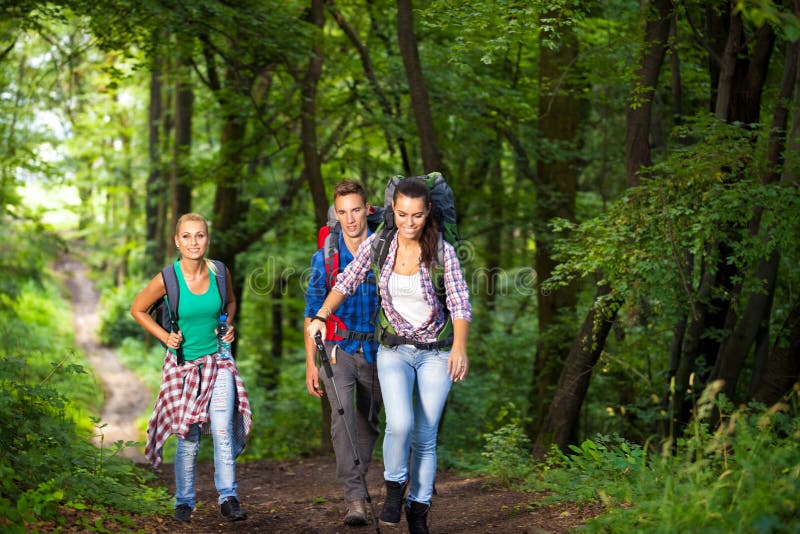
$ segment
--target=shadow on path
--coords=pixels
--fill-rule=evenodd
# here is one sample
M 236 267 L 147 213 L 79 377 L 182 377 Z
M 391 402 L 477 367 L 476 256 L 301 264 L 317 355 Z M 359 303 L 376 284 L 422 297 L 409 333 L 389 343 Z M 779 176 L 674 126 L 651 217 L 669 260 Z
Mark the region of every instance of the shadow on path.
M 59 261 L 56 269 L 64 274 L 67 287 L 71 295 L 72 314 L 76 345 L 82 350 L 93 367 L 103 386 L 105 397 L 104 407 L 101 416 L 101 424 L 107 424 L 102 430 L 104 446 L 108 447 L 118 440 L 144 442 L 145 435 L 138 431 L 135 425 L 136 418 L 150 407 L 151 395 L 147 387 L 136 374 L 132 372 L 121 363 L 112 349 L 100 345 L 96 333 L 100 323 L 97 313 L 99 293 L 87 275 L 87 267 L 73 256 L 64 256 Z M 145 459 L 138 447 L 128 447 L 120 454 L 139 463 L 146 463 Z M 100 437 L 94 441 L 100 446 Z

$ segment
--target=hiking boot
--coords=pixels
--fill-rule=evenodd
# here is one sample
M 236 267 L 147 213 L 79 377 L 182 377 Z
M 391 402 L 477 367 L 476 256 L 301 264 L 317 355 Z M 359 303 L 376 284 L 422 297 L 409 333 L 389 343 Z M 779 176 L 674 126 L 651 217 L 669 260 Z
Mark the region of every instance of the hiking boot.
M 387 526 L 395 526 L 399 525 L 401 518 L 404 492 L 405 492 L 406 483 L 402 483 L 390 481 L 385 481 L 386 487 L 386 496 L 380 516 L 380 523 Z
M 430 505 L 428 505 L 414 501 L 407 501 L 405 508 L 406 512 L 406 517 L 408 522 L 409 534 L 429 534 L 429 532 L 426 521 Z
M 237 521 L 246 519 L 247 515 L 245 511 L 241 509 L 237 497 L 227 497 L 221 504 L 221 514 L 230 521 Z
M 361 526 L 368 525 L 366 507 L 366 501 L 362 499 L 348 502 L 348 507 L 346 515 L 344 519 L 344 524 L 351 526 Z
M 173 518 L 177 521 L 188 523 L 190 522 L 190 517 L 192 512 L 192 508 L 186 504 L 179 504 L 175 509 Z

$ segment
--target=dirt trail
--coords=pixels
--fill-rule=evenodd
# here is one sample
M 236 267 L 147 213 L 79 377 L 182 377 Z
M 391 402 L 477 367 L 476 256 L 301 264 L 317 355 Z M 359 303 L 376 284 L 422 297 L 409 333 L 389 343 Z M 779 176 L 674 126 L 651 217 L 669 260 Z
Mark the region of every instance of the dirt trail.
M 137 430 L 134 423 L 137 417 L 150 407 L 151 393 L 139 377 L 120 363 L 114 351 L 99 344 L 96 332 L 100 322 L 97 312 L 99 293 L 87 275 L 87 266 L 73 257 L 67 256 L 58 261 L 57 269 L 65 274 L 67 287 L 71 295 L 72 312 L 76 344 L 82 350 L 93 367 L 103 386 L 105 397 L 105 403 L 101 415 L 101 422 L 107 425 L 102 429 L 104 446 L 107 447 L 119 440 L 144 442 L 144 434 Z M 128 447 L 121 454 L 141 464 L 146 461 L 142 453 L 135 447 Z M 95 441 L 100 446 L 100 437 Z

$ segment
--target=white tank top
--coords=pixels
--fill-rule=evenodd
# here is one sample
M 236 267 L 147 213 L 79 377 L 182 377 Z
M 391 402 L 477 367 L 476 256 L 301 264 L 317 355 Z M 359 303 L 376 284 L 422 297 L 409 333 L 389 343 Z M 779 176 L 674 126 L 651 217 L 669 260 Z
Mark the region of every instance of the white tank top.
M 410 324 L 414 327 L 417 328 L 430 318 L 432 312 L 432 308 L 425 300 L 422 289 L 420 274 L 408 275 L 402 275 L 392 272 L 389 278 L 388 284 L 388 288 L 393 308 Z

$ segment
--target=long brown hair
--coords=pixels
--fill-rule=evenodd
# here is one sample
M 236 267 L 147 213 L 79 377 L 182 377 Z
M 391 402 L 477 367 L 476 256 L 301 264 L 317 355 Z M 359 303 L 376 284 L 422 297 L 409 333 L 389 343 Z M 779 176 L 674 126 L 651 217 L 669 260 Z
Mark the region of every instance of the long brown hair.
M 420 235 L 421 263 L 427 267 L 431 267 L 435 261 L 437 256 L 437 249 L 439 241 L 439 228 L 432 209 L 432 199 L 430 189 L 426 183 L 420 179 L 411 177 L 400 180 L 395 189 L 393 196 L 393 203 L 396 203 L 398 196 L 402 195 L 409 198 L 416 199 L 422 198 L 427 212 L 426 222 Z

